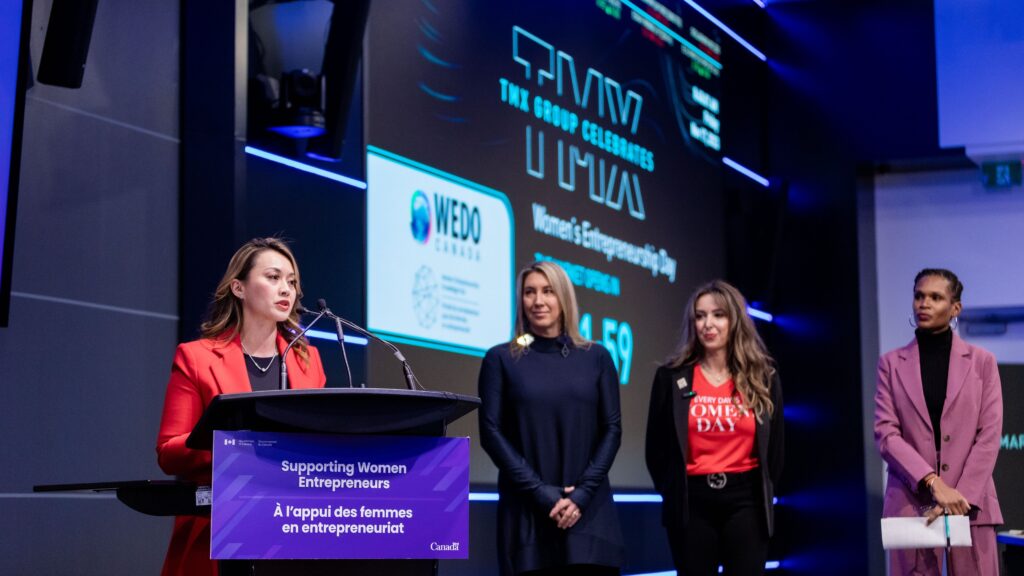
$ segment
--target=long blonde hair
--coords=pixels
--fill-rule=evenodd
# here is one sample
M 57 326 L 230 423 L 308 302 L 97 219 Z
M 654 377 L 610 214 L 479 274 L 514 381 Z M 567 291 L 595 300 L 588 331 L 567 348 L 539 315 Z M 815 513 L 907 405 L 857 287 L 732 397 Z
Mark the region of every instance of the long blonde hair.
M 244 322 L 242 301 L 232 292 L 231 285 L 234 280 L 245 281 L 249 275 L 259 254 L 267 250 L 274 250 L 286 258 L 292 266 L 295 273 L 295 287 L 296 295 L 295 304 L 286 321 L 277 323 L 278 334 L 290 341 L 301 330 L 298 311 L 302 293 L 298 266 L 294 256 L 285 242 L 278 238 L 269 237 L 252 239 L 239 248 L 232 257 L 223 276 L 216 289 L 206 315 L 207 319 L 201 324 L 200 331 L 203 338 L 226 341 L 234 339 L 241 329 Z M 308 342 L 304 336 L 293 346 L 301 359 L 308 362 Z
M 686 365 L 696 365 L 705 357 L 705 350 L 698 337 L 695 319 L 696 303 L 702 296 L 711 294 L 726 311 L 729 319 L 729 331 L 727 349 L 727 362 L 742 404 L 752 410 L 759 420 L 766 411 L 770 417 L 775 409 L 770 392 L 771 381 L 775 373 L 774 361 L 768 352 L 748 313 L 745 299 L 737 289 L 723 280 L 715 280 L 698 288 L 689 299 L 684 313 L 681 339 L 676 349 L 666 362 L 667 366 L 674 368 Z
M 535 261 L 524 268 L 519 272 L 516 282 L 517 286 L 516 299 L 517 312 L 515 326 L 516 337 L 510 344 L 514 354 L 520 353 L 529 345 L 523 345 L 518 337 L 529 332 L 529 323 L 523 304 L 523 296 L 524 286 L 527 276 L 533 273 L 540 273 L 546 278 L 559 302 L 561 309 L 560 323 L 561 327 L 561 333 L 570 338 L 574 346 L 578 348 L 590 348 L 591 342 L 583 337 L 579 331 L 579 323 L 580 317 L 574 287 L 567 274 L 562 267 L 551 261 Z

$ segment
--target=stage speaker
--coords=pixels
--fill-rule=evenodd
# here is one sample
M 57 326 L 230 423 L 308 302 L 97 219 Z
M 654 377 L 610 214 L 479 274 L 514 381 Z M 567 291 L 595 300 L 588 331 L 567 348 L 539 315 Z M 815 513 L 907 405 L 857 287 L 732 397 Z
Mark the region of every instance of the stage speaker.
M 52 5 L 37 77 L 39 83 L 70 88 L 81 88 L 97 7 L 99 0 L 54 0 Z

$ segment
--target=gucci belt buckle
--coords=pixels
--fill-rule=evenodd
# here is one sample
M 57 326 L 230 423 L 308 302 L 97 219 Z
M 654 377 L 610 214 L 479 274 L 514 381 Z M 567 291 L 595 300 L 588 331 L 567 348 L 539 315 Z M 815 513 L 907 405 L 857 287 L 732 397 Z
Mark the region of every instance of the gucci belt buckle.
M 707 475 L 706 480 L 709 487 L 713 489 L 721 489 L 725 487 L 727 483 L 727 477 L 725 473 L 715 473 Z

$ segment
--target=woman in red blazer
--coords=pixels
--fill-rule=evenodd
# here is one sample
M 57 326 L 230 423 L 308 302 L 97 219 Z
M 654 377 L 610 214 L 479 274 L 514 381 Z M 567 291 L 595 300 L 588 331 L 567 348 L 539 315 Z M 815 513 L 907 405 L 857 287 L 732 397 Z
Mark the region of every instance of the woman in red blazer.
M 915 339 L 905 346 L 887 353 L 879 360 L 875 406 L 874 438 L 889 469 L 882 510 L 885 517 L 926 515 L 931 521 L 944 514 L 971 515 L 972 548 L 952 548 L 949 574 L 997 576 L 999 567 L 995 527 L 1003 522 L 993 480 L 993 472 L 1000 445 L 1002 425 L 1002 396 L 996 360 L 991 353 L 963 341 L 953 332 L 961 307 L 962 283 L 950 270 L 925 268 L 915 278 L 912 321 L 917 327 Z M 941 574 L 942 549 L 894 550 L 890 555 L 891 575 Z
M 219 394 L 278 388 L 280 354 L 299 329 L 297 304 L 302 295 L 297 264 L 288 246 L 275 237 L 250 240 L 234 254 L 215 292 L 206 321 L 201 326 L 201 339 L 178 345 L 167 389 L 157 445 L 158 461 L 163 471 L 184 480 L 205 484 L 211 481 L 211 452 L 189 449 L 184 445 L 187 437 L 212 399 Z M 210 560 L 210 539 L 209 516 L 178 516 L 161 574 L 188 576 L 217 575 L 216 563 Z M 286 360 L 291 388 L 322 388 L 326 380 L 318 353 L 303 337 L 293 346 Z

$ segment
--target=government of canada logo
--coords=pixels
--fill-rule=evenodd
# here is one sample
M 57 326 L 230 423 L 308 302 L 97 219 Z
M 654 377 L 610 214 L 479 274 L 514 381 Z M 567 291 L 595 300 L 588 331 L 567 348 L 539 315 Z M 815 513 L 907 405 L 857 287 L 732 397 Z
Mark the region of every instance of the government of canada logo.
M 413 238 L 421 244 L 425 244 L 429 241 L 431 229 L 430 204 L 427 195 L 422 191 L 418 190 L 412 195 L 410 208 L 411 216 L 410 227 Z

